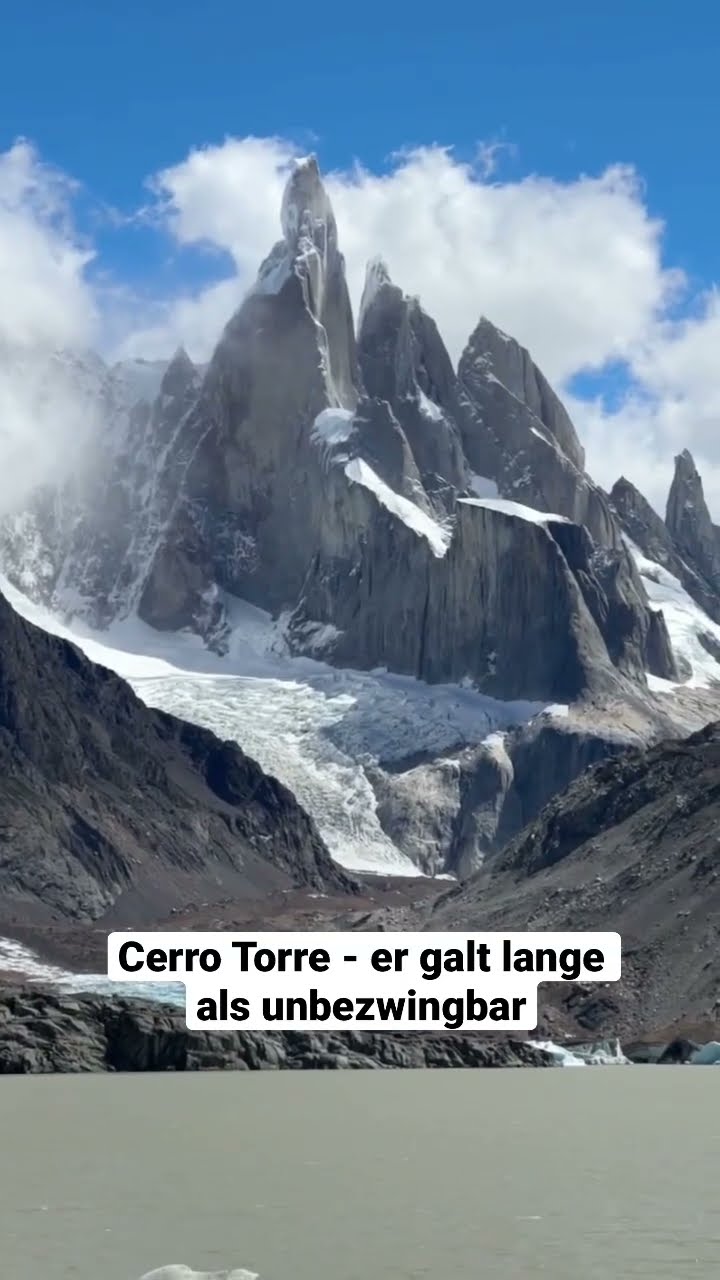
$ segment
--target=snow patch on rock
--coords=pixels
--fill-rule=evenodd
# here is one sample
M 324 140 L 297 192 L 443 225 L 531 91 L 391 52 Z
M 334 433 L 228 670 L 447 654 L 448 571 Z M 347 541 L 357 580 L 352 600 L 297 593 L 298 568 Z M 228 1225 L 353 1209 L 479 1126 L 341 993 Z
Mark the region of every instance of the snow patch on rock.
M 499 492 L 498 487 L 495 481 L 489 478 L 472 472 L 469 477 L 469 487 L 474 496 L 479 499 L 495 499 L 499 498 Z
M 691 688 L 707 688 L 720 683 L 720 664 L 702 643 L 700 637 L 706 636 L 720 647 L 720 625 L 714 622 L 687 593 L 677 578 L 661 565 L 645 556 L 629 538 L 625 537 L 625 541 L 643 581 L 650 605 L 656 611 L 662 611 L 674 651 L 690 668 L 692 673 L 689 679 L 676 683 L 648 674 L 648 684 L 655 692 L 669 692 L 681 685 Z
M 379 502 L 416 534 L 425 538 L 430 545 L 434 555 L 441 557 L 446 554 L 451 538 L 451 532 L 424 512 L 419 507 L 390 488 L 363 459 L 356 458 L 346 464 L 345 473 L 350 480 L 361 485 L 373 493 Z
M 341 408 L 328 408 L 320 413 L 315 419 L 311 433 L 312 440 L 328 447 L 332 447 L 348 441 L 352 435 L 354 427 L 354 411 Z
M 462 498 L 458 500 L 468 505 L 482 507 L 516 517 L 537 524 L 546 524 L 550 521 L 564 523 L 570 523 L 566 517 L 558 514 L 539 511 L 535 509 L 513 501 L 497 498 Z

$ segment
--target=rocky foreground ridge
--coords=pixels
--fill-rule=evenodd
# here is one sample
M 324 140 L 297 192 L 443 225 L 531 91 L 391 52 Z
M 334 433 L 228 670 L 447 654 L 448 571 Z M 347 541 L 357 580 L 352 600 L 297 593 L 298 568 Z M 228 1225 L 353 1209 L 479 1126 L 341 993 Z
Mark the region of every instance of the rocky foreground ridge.
M 595 1035 L 637 1036 L 659 1028 L 682 1028 L 691 1038 L 720 1039 L 720 725 L 716 723 L 685 740 L 665 742 L 648 749 L 634 749 L 591 767 L 566 791 L 559 795 L 478 874 L 437 900 L 424 922 L 427 929 L 610 930 L 620 932 L 623 942 L 623 975 L 620 983 L 592 987 L 547 985 L 541 988 L 547 1027 L 569 1025 Z
M 238 893 L 253 899 L 292 886 L 351 892 L 355 884 L 332 860 L 313 823 L 289 791 L 259 768 L 235 743 L 220 741 L 210 732 L 146 707 L 118 676 L 88 661 L 76 647 L 20 619 L 0 594 L 0 933 L 3 923 L 98 918 L 114 923 L 150 921 L 197 896 L 203 899 Z
M 234 1032 L 220 1033 L 187 1031 L 183 1011 L 137 1000 L 88 995 L 77 996 L 33 989 L 0 990 L 0 1074 L 29 1074 L 59 1072 L 247 1070 L 273 1070 L 553 1066 L 550 1055 L 520 1039 L 479 1035 L 387 1033 Z

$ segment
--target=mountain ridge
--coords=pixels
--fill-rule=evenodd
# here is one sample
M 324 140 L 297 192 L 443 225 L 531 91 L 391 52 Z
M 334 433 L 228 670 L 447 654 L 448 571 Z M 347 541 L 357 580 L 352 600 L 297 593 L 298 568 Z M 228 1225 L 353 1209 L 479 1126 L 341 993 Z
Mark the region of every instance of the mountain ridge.
M 314 157 L 291 172 L 281 210 L 282 232 L 202 371 L 180 350 L 162 371 L 158 395 L 142 398 L 128 407 L 112 447 L 91 460 L 86 493 L 81 476 L 67 489 L 39 493 L 0 531 L 0 559 L 11 581 L 61 615 L 104 628 L 135 614 L 161 632 L 190 631 L 218 655 L 232 652 L 231 603 L 238 597 L 280 619 L 289 652 L 345 670 L 386 670 L 432 684 L 467 684 L 495 699 L 571 706 L 571 721 L 554 720 L 551 733 L 518 722 L 501 766 L 494 746 L 458 740 L 456 754 L 418 765 L 410 756 L 404 769 L 375 760 L 364 765 L 387 830 L 417 852 L 417 823 L 427 809 L 423 786 L 437 797 L 437 845 L 423 866 L 467 873 L 534 812 L 525 800 L 528 764 L 560 788 L 589 762 L 617 747 L 691 730 L 713 714 L 714 692 L 697 693 L 720 673 L 720 596 L 715 591 L 714 538 L 705 516 L 668 524 L 620 483 L 607 496 L 584 471 L 585 453 L 565 408 L 524 347 L 481 317 L 454 369 L 437 326 L 418 300 L 403 293 L 379 259 L 370 263 L 357 323 L 353 319 L 335 218 Z M 467 810 L 471 795 L 483 795 L 478 821 Z M 51 570 L 33 578 L 30 556 Z M 445 776 L 461 757 L 457 785 Z M 529 790 L 539 801 L 547 798 L 546 784 Z

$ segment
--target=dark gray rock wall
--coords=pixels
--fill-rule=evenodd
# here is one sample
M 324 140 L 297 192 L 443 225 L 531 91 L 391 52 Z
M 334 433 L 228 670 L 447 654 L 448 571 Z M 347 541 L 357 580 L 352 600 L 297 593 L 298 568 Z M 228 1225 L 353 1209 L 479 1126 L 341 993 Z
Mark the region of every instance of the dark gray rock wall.
M 449 1068 L 553 1066 L 552 1057 L 523 1040 L 471 1034 L 263 1032 L 232 1030 L 222 1033 L 187 1031 L 183 1011 L 139 1000 L 88 995 L 78 996 L 31 988 L 0 991 L 0 1074 L 196 1071 L 205 1070 L 261 1070 Z
M 259 894 L 296 884 L 351 889 L 354 884 L 332 861 L 310 818 L 282 785 L 265 773 L 233 743 L 223 742 L 205 730 L 147 708 L 120 678 L 87 660 L 74 646 L 25 622 L 0 598 L 0 919 L 107 918 L 115 921 L 156 919 L 199 894 L 204 899 Z
M 720 622 L 720 597 L 716 582 L 712 576 L 715 561 L 711 554 L 709 562 L 702 553 L 698 559 L 694 555 L 688 522 L 680 498 L 684 483 L 678 476 L 687 470 L 687 463 L 677 467 L 674 485 L 672 520 L 678 521 L 682 537 L 678 543 L 669 528 L 633 484 L 622 476 L 614 485 L 610 494 L 610 501 L 617 518 L 628 537 L 646 557 L 661 566 L 678 579 L 691 598 L 716 622 Z M 704 545 L 712 550 L 712 544 L 708 539 L 708 523 L 703 521 L 705 532 Z
M 457 421 L 460 413 L 458 384 L 449 356 L 434 321 L 425 313 L 417 299 L 408 298 L 391 281 L 385 265 L 378 259 L 369 264 L 358 328 L 358 355 L 362 379 L 367 395 L 389 404 L 409 444 L 424 487 L 440 507 L 450 511 L 454 504 L 454 493 L 465 488 L 467 471 Z
M 460 419 L 464 450 L 473 472 L 496 481 L 501 496 L 562 516 L 586 527 L 600 546 L 619 547 L 621 535 L 604 494 L 584 472 L 584 455 L 567 413 L 525 351 L 485 319 L 481 319 L 460 359 L 458 374 L 464 397 L 464 411 Z
M 339 634 L 333 644 L 333 657 L 338 663 L 366 668 L 381 664 L 432 682 L 471 679 L 483 691 L 503 697 L 575 699 L 592 687 L 613 688 L 615 675 L 605 644 L 560 546 L 546 525 L 468 501 L 459 502 L 453 536 L 445 555 L 436 555 L 427 540 L 377 505 L 360 547 L 345 546 L 315 561 L 291 626 L 291 635 L 310 620 L 332 625 Z M 374 501 L 367 490 L 358 496 L 357 501 Z

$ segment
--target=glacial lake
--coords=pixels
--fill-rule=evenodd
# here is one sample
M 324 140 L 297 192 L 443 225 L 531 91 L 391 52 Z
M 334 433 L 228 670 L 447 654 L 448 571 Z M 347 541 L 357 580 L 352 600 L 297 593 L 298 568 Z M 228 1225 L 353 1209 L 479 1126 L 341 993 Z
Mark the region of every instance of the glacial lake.
M 137 1280 L 152 1269 L 174 1262 L 207 1271 L 244 1267 L 268 1280 L 523 1280 L 626 1280 L 631 1277 L 708 1280 L 720 1274 L 720 1072 L 711 1068 L 612 1067 L 505 1071 L 242 1073 L 0 1078 L 0 1273 L 9 1280 Z

